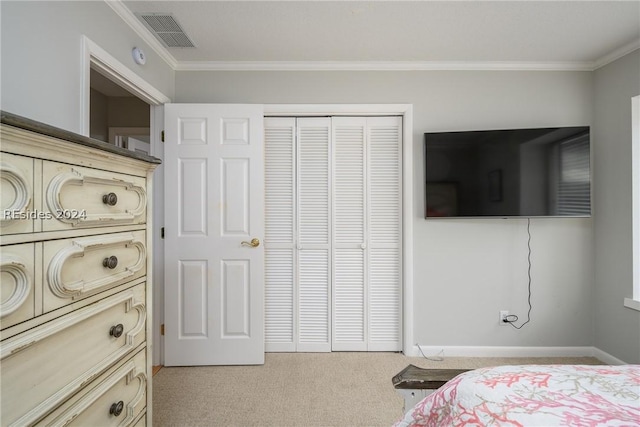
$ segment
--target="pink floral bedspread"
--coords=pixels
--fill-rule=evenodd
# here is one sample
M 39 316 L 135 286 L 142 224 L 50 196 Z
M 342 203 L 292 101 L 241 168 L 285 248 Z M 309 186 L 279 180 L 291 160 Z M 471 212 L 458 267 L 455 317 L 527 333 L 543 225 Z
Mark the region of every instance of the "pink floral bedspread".
M 545 426 L 577 426 L 581 427 L 604 426 L 640 426 L 640 365 L 607 366 L 569 365 L 521 365 L 478 369 L 461 374 L 421 401 L 398 422 L 395 426 L 431 426 L 435 427 L 450 426 Z

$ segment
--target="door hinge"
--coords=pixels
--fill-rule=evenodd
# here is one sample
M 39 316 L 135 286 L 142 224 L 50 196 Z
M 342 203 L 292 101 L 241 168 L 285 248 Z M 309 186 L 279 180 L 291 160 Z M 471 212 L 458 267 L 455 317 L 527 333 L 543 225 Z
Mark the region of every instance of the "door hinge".
M 165 140 L 165 134 L 164 130 L 162 131 L 161 132 L 161 141 L 164 142 Z
M 165 334 L 165 324 L 161 324 L 160 327 L 160 335 L 164 336 Z
M 164 239 L 165 237 L 165 227 L 161 227 L 161 239 Z

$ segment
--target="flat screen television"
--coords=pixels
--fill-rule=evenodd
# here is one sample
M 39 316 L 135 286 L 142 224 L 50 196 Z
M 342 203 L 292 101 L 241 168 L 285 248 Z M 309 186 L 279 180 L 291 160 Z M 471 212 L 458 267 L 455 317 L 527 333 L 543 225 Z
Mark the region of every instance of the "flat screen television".
M 590 132 L 589 126 L 523 129 L 425 133 L 425 218 L 490 217 L 587 217 L 591 215 Z

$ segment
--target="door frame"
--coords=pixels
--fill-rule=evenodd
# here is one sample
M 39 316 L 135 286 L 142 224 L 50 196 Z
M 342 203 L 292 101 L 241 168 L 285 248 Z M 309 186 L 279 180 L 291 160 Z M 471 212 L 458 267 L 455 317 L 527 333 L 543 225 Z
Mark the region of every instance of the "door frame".
M 89 112 L 90 100 L 90 70 L 93 69 L 153 107 L 162 105 L 171 102 L 171 99 L 153 86 L 128 67 L 122 63 L 97 44 L 83 34 L 81 41 L 82 56 L 80 98 L 80 134 L 89 136 L 90 130 L 90 116 Z
M 296 117 L 315 116 L 402 116 L 403 120 L 402 165 L 402 184 L 403 188 L 402 201 L 402 275 L 403 279 L 402 288 L 402 319 L 403 353 L 408 356 L 413 356 L 413 212 L 413 104 L 264 104 L 264 115 L 272 117 L 292 116 Z
M 161 141 L 161 132 L 164 127 L 164 104 L 172 101 L 171 99 L 86 36 L 81 37 L 82 54 L 80 76 L 80 134 L 90 137 L 90 77 L 91 69 L 98 71 L 112 81 L 150 105 L 150 133 L 151 155 L 164 161 L 164 148 Z M 148 347 L 150 352 L 149 360 L 153 360 L 153 365 L 159 365 L 164 362 L 163 347 L 163 338 L 161 334 L 161 325 L 164 319 L 164 278 L 162 265 L 152 259 L 164 259 L 164 242 L 161 237 L 161 229 L 164 225 L 164 179 L 163 172 L 164 166 L 161 164 L 156 167 L 152 188 L 154 205 L 148 208 L 152 217 L 150 226 L 153 231 L 153 238 L 148 236 L 147 244 L 152 240 L 153 246 L 149 259 L 148 280 L 153 282 L 154 293 L 147 297 L 147 309 L 152 320 L 147 326 Z

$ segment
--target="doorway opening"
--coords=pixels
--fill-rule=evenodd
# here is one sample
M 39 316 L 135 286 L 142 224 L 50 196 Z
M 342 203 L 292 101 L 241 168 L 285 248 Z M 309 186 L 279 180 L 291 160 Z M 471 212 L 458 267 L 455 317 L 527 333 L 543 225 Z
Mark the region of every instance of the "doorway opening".
M 90 124 L 89 137 L 110 143 L 120 147 L 135 151 L 151 154 L 150 133 L 151 111 L 151 105 L 92 68 L 90 72 L 90 101 L 89 108 Z
M 164 161 L 164 150 L 161 140 L 161 134 L 164 124 L 164 105 L 172 100 L 150 84 L 131 69 L 117 60 L 110 54 L 87 37 L 82 36 L 82 47 L 84 54 L 81 75 L 81 111 L 80 124 L 81 134 L 115 144 L 127 149 L 144 152 Z M 153 344 L 153 364 L 158 365 L 162 359 L 163 339 L 161 332 L 161 325 L 164 320 L 162 308 L 164 304 L 164 276 L 162 263 L 154 262 L 149 267 L 148 275 L 153 279 L 155 292 L 147 297 L 147 306 L 153 311 L 152 324 L 148 326 L 148 337 Z M 161 163 L 154 172 L 153 199 L 153 244 L 151 260 L 163 259 L 164 247 L 161 232 L 164 221 L 164 169 Z M 117 105 L 125 105 L 128 111 L 136 111 L 136 119 L 116 117 L 109 118 L 109 99 L 105 101 L 99 99 L 101 95 L 108 98 L 118 98 L 111 101 L 112 109 L 117 109 Z M 102 123 L 92 130 L 92 122 Z

